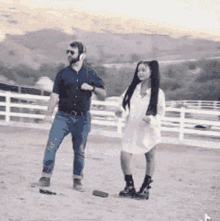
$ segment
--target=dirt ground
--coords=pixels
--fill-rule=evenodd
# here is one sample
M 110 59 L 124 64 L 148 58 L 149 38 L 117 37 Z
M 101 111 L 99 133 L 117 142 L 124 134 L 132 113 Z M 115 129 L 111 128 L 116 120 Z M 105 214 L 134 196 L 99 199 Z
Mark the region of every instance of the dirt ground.
M 205 213 L 209 215 L 213 221 L 220 221 L 220 150 L 194 147 L 180 145 L 162 144 L 158 145 L 156 153 L 156 166 L 149 201 L 139 201 L 132 199 L 122 199 L 118 197 L 119 191 L 123 189 L 125 184 L 120 165 L 120 139 L 108 138 L 93 135 L 89 137 L 86 149 L 86 158 L 83 183 L 87 190 L 83 194 L 72 189 L 72 162 L 73 154 L 70 136 L 66 137 L 57 153 L 56 162 L 50 189 L 57 192 L 57 195 L 48 195 L 40 194 L 38 188 L 31 187 L 30 183 L 36 181 L 40 178 L 44 151 L 48 135 L 48 131 L 0 126 L 0 221 L 58 221 L 87 220 L 108 221 L 112 220 L 125 221 L 139 221 L 143 220 L 160 221 L 197 221 L 204 220 Z M 132 165 L 135 186 L 138 190 L 144 177 L 145 167 L 145 159 L 143 155 L 134 155 Z M 108 198 L 97 197 L 92 195 L 94 189 L 100 190 L 110 193 Z

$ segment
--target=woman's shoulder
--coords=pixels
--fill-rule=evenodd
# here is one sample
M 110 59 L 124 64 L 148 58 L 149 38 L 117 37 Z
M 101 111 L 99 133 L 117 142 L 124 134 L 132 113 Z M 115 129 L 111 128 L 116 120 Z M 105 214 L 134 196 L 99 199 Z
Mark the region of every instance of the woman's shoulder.
M 161 99 L 165 99 L 165 94 L 163 90 L 159 88 L 159 93 L 158 94 Z

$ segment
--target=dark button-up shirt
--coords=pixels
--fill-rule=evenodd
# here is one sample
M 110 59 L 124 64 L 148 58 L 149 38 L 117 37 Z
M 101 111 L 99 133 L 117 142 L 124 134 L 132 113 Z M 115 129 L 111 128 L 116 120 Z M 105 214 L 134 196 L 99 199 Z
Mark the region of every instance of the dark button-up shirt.
M 69 112 L 72 111 L 81 112 L 85 112 L 89 111 L 91 100 L 91 98 L 92 92 L 90 91 L 81 90 L 81 84 L 86 83 L 93 86 L 104 89 L 104 83 L 96 71 L 94 71 L 91 67 L 83 65 L 81 69 L 77 72 L 71 68 L 71 66 L 66 67 L 59 71 L 55 79 L 53 90 L 53 92 L 59 94 L 59 102 L 58 107 L 59 111 Z

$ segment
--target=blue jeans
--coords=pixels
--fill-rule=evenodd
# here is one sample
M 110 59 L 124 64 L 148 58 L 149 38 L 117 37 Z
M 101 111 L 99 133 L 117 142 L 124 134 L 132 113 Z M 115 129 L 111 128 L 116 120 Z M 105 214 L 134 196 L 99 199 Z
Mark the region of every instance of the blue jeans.
M 51 177 L 54 166 L 55 160 L 56 151 L 57 151 L 64 137 L 71 133 L 72 137 L 72 141 L 74 153 L 73 173 L 73 177 L 76 178 L 82 179 L 83 177 L 84 160 L 85 148 L 88 134 L 90 130 L 90 114 L 88 111 L 86 116 L 74 116 L 61 111 L 58 111 L 55 117 L 55 119 L 51 128 L 48 141 L 45 152 L 43 163 L 43 176 L 47 177 Z

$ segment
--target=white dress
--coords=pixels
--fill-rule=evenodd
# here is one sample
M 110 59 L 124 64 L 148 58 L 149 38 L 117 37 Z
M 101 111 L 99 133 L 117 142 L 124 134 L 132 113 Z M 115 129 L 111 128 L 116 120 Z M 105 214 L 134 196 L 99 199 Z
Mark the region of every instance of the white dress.
M 141 97 L 141 84 L 138 84 L 135 89 L 130 101 L 130 109 L 128 113 L 128 111 L 123 113 L 123 116 L 126 117 L 125 130 L 122 139 L 122 150 L 129 153 L 136 154 L 141 154 L 146 153 L 152 149 L 155 145 L 161 142 L 161 130 L 160 125 L 161 117 L 163 117 L 165 113 L 165 98 L 164 93 L 160 88 L 158 93 L 157 116 L 150 116 L 151 120 L 151 124 L 147 124 L 143 122 L 143 118 L 146 114 L 147 109 L 150 101 L 151 89 L 147 89 L 146 93 L 148 93 L 143 97 Z M 123 98 L 125 93 L 122 94 L 121 98 Z M 129 106 L 126 106 L 127 111 Z

